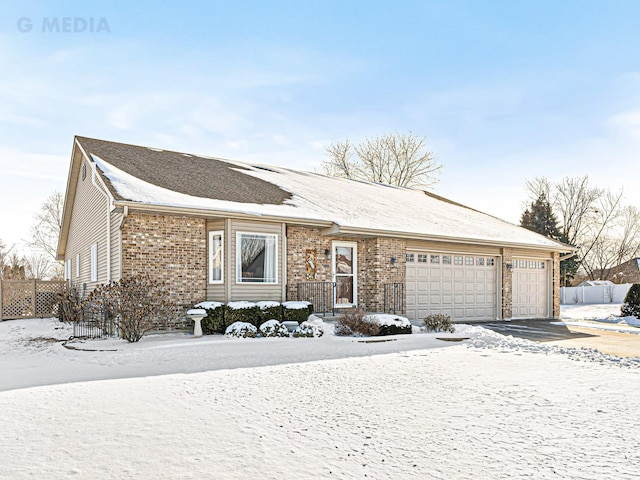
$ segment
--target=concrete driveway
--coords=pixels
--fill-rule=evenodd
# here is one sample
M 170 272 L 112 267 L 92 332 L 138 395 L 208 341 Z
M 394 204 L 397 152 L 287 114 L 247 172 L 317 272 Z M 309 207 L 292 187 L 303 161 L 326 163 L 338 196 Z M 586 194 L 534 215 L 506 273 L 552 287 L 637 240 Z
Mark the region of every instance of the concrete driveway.
M 595 349 L 601 352 L 619 356 L 627 356 L 640 357 L 640 335 L 631 333 L 623 333 L 598 329 L 596 324 L 593 328 L 560 325 L 554 324 L 548 320 L 514 320 L 502 322 L 478 323 L 477 325 L 487 328 L 502 334 L 534 341 L 576 348 L 586 347 Z

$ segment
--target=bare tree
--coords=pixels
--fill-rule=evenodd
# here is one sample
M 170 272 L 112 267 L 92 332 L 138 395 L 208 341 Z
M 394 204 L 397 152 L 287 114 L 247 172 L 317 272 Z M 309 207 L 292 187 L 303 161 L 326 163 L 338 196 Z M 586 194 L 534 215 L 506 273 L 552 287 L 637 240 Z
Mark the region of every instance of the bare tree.
M 57 272 L 58 268 L 56 268 L 57 264 L 52 262 L 49 256 L 40 252 L 32 252 L 24 258 L 25 261 L 26 277 L 29 278 L 39 279 L 57 277 L 59 272 Z
M 369 139 L 353 147 L 348 140 L 331 144 L 327 149 L 328 159 L 323 162 L 321 166 L 322 172 L 328 175 L 413 188 L 428 188 L 437 182 L 436 176 L 443 166 L 436 163 L 432 153 L 426 150 L 426 137 L 415 137 L 411 132 L 407 134 L 387 134 Z
M 34 217 L 35 223 L 31 229 L 31 238 L 27 243 L 34 251 L 34 256 L 38 253 L 43 253 L 45 257 L 38 259 L 38 271 L 44 270 L 48 272 L 48 276 L 60 276 L 63 267 L 56 261 L 57 247 L 58 241 L 62 227 L 63 203 L 63 196 L 61 192 L 55 191 L 46 200 L 42 205 L 39 212 Z M 46 259 L 49 264 L 46 268 L 42 263 Z
M 8 247 L 1 239 L 0 241 L 0 277 L 2 277 L 4 270 L 5 266 L 7 266 L 10 253 L 13 247 Z
M 623 206 L 624 195 L 622 190 L 615 192 L 589 185 L 589 176 L 567 177 L 554 184 L 544 177 L 535 179 L 525 184 L 534 199 L 543 194 L 547 195 L 560 224 L 561 240 L 578 248 L 577 256 L 578 262 L 574 262 L 574 269 L 580 267 L 589 279 L 593 280 L 603 276 L 608 276 L 609 271 L 638 252 L 638 233 L 640 233 L 640 216 L 636 208 Z M 575 272 L 569 272 L 569 276 L 573 276 Z
M 2 278 L 6 280 L 24 280 L 26 277 L 26 263 L 23 257 L 21 257 L 15 252 L 11 252 L 5 259 L 5 263 L 3 267 L 2 274 Z

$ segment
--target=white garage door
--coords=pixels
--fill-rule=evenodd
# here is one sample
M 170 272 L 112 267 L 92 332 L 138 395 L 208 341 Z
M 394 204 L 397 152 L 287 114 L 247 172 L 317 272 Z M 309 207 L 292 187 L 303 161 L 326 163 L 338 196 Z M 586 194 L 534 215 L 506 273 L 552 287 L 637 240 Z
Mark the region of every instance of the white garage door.
M 512 288 L 512 318 L 549 318 L 549 262 L 545 261 L 529 259 L 514 258 L 512 262 L 513 267 Z
M 475 256 L 451 253 L 426 253 L 408 251 L 407 256 L 406 287 L 407 315 L 411 320 L 420 321 L 430 314 L 442 313 L 450 315 L 454 321 L 493 320 L 497 319 L 497 258 L 490 256 Z

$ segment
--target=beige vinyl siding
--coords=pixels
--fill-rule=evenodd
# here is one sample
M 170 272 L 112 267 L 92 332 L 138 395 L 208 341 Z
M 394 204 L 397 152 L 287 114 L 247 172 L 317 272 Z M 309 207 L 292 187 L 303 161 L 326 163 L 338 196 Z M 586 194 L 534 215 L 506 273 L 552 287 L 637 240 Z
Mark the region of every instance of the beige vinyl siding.
M 248 221 L 230 220 L 229 234 L 225 234 L 225 241 L 229 247 L 226 258 L 227 261 L 225 283 L 230 285 L 230 297 L 228 301 L 246 300 L 251 301 L 271 300 L 284 301 L 282 284 L 284 277 L 284 256 L 282 251 L 283 239 L 282 223 L 252 222 Z M 237 283 L 236 272 L 236 232 L 277 234 L 277 284 Z
M 512 249 L 512 257 L 522 257 L 534 259 L 538 259 L 551 260 L 552 257 L 551 252 L 540 251 L 536 250 L 520 249 Z
M 443 252 L 448 252 L 465 253 L 498 256 L 502 253 L 499 247 L 475 245 L 476 244 L 462 244 L 450 242 L 420 241 L 421 240 L 407 240 L 407 244 L 406 249 L 416 251 Z
M 124 216 L 122 212 L 118 211 L 112 211 L 111 214 L 111 279 L 115 281 L 119 280 L 122 275 L 121 261 L 122 255 L 121 242 L 122 244 L 122 237 L 120 228 Z
M 72 261 L 72 272 L 73 284 L 79 288 L 81 293 L 89 294 L 98 284 L 107 282 L 107 199 L 92 183 L 91 166 L 83 159 L 86 164 L 86 178 L 82 179 L 82 166 L 79 170 L 77 185 L 65 254 L 65 261 Z M 91 262 L 91 246 L 98 243 L 98 272 L 97 282 L 90 282 Z M 78 253 L 80 257 L 80 277 L 76 277 L 76 260 Z
M 219 284 L 209 284 L 209 274 L 208 270 L 209 266 L 209 257 L 210 253 L 209 236 L 208 232 L 213 231 L 222 231 L 224 235 L 223 242 L 224 242 L 223 251 L 227 253 L 228 249 L 227 242 L 230 235 L 225 229 L 226 222 L 223 220 L 208 220 L 206 225 L 207 235 L 207 288 L 206 297 L 208 301 L 216 301 L 227 302 L 226 291 L 226 284 L 231 277 L 229 277 L 229 267 L 228 263 L 229 255 L 227 254 L 224 255 L 224 262 L 223 283 Z

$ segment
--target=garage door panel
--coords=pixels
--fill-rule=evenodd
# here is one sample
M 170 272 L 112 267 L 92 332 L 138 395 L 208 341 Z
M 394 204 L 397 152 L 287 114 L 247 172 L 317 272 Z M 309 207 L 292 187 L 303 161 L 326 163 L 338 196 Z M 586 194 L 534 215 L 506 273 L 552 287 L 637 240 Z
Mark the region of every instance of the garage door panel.
M 514 268 L 512 274 L 512 318 L 549 318 L 550 314 L 549 302 L 550 294 L 550 284 L 548 276 L 548 261 L 520 259 L 513 259 Z
M 426 262 L 407 263 L 407 315 L 414 320 L 419 320 L 429 314 L 446 313 L 456 321 L 475 320 L 494 320 L 497 316 L 497 262 L 495 257 L 474 257 L 451 253 L 436 253 L 412 252 L 414 259 L 426 258 Z M 452 259 L 464 259 L 462 266 L 458 263 L 440 263 L 446 256 Z M 418 291 L 422 295 L 415 295 Z

